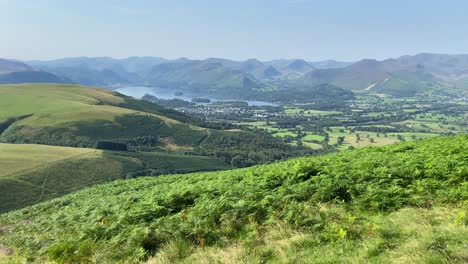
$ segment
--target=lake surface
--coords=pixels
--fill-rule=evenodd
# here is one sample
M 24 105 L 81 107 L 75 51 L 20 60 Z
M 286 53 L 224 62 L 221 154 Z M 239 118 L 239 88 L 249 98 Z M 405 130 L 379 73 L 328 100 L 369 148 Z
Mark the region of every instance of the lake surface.
M 276 104 L 263 101 L 254 100 L 222 99 L 224 100 L 215 99 L 205 95 L 196 94 L 187 92 L 183 92 L 183 95 L 178 96 L 174 94 L 179 91 L 176 90 L 164 89 L 156 87 L 150 87 L 137 86 L 133 87 L 124 87 L 113 90 L 125 95 L 140 99 L 146 94 L 149 94 L 161 99 L 179 99 L 191 102 L 192 98 L 198 97 L 199 98 L 206 98 L 211 100 L 211 102 L 228 101 L 240 101 L 247 102 L 249 106 L 279 106 Z M 203 104 L 202 102 L 197 104 Z

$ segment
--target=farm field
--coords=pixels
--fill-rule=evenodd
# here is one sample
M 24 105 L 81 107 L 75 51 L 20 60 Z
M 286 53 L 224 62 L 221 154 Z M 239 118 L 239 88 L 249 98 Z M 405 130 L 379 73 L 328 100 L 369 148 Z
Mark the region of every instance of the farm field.
M 315 150 L 319 149 L 328 150 L 332 149 L 339 150 L 372 146 L 379 146 L 401 142 L 425 139 L 441 135 L 448 135 L 464 133 L 468 133 L 468 106 L 465 102 L 449 100 L 443 103 L 437 100 L 428 100 L 422 97 L 404 98 L 396 98 L 389 96 L 381 97 L 367 93 L 359 92 L 354 102 L 350 103 L 349 108 L 345 107 L 340 111 L 318 110 L 304 104 L 295 106 L 290 104 L 285 107 L 275 109 L 269 108 L 264 110 L 263 116 L 269 117 L 255 119 L 247 118 L 235 124 L 251 128 L 262 129 L 292 145 L 303 145 Z M 257 115 L 261 110 L 255 109 Z

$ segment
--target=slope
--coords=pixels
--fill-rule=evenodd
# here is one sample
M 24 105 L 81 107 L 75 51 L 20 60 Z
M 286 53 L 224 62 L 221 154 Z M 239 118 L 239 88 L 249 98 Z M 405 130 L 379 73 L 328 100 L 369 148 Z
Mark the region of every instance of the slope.
M 188 124 L 190 118 L 182 114 L 145 101 L 137 100 L 104 89 L 67 85 L 39 84 L 41 85 L 24 84 L 26 85 L 8 85 L 0 86 L 0 122 L 7 123 L 2 131 L 0 140 L 17 143 L 36 143 L 57 145 L 94 147 L 99 140 L 117 141 L 127 144 L 131 147 L 159 147 L 165 149 L 167 144 L 160 140 L 168 137 L 174 145 L 189 148 L 197 145 L 208 134 L 205 129 Z
M 468 135 L 457 135 L 375 148 L 367 148 L 312 158 L 295 159 L 285 162 L 223 172 L 165 176 L 114 182 L 85 190 L 48 202 L 0 216 L 0 243 L 6 263 L 27 259 L 32 262 L 85 263 L 137 263 L 153 256 L 149 263 L 250 263 L 329 262 L 364 263 L 464 263 L 468 258 L 465 246 L 468 234 L 466 213 L 468 165 Z
M 214 156 L 222 151 L 222 158 L 229 164 L 236 155 L 247 161 L 249 165 L 273 161 L 275 157 L 288 157 L 312 153 L 305 148 L 296 148 L 288 145 L 280 140 L 259 131 L 235 131 L 210 129 L 198 126 L 204 122 L 176 111 L 142 100 L 134 99 L 105 89 L 68 85 L 42 84 L 25 84 L 21 85 L 0 85 L 0 141 L 10 143 L 32 143 L 52 145 L 80 147 L 94 147 L 103 142 L 120 143 L 120 148 L 132 150 L 177 152 L 181 154 L 196 154 L 208 156 Z M 239 148 L 244 150 L 239 153 Z M 256 142 L 255 146 L 250 143 Z
M 315 84 L 324 83 L 333 84 L 340 87 L 351 90 L 365 90 L 388 94 L 401 97 L 412 96 L 419 94 L 434 92 L 444 94 L 453 94 L 454 91 L 467 92 L 462 89 L 453 89 L 453 86 L 460 80 L 468 76 L 468 56 L 464 55 L 448 55 L 423 53 L 413 56 L 403 56 L 396 59 L 389 59 L 381 61 L 373 60 L 362 60 L 343 68 L 333 69 L 322 69 L 311 71 L 299 80 L 299 83 Z
M 175 88 L 183 90 L 187 90 L 195 93 L 210 94 L 220 97 L 233 96 L 238 96 L 244 92 L 263 88 L 264 85 L 257 81 L 254 77 L 239 70 L 235 70 L 224 66 L 220 63 L 207 61 L 190 61 L 181 60 L 177 61 L 166 62 L 155 66 L 147 76 L 148 83 L 154 86 L 165 88 Z
M 155 174 L 189 172 L 229 168 L 220 160 L 215 158 L 183 155 L 177 155 L 160 153 L 122 152 L 88 149 L 39 145 L 5 144 L 0 144 L 0 202 L 0 212 L 20 208 L 56 197 L 93 185 L 118 179 L 132 178 L 141 174 Z
M 0 73 L 5 73 L 23 71 L 28 71 L 33 70 L 30 66 L 18 61 L 15 61 L 3 59 L 0 58 Z

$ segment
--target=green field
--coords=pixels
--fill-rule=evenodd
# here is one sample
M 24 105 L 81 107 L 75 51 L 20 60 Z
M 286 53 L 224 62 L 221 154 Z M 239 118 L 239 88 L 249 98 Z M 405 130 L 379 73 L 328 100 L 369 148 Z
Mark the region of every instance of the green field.
M 315 150 L 318 150 L 323 148 L 324 147 L 320 144 L 308 142 L 305 142 L 304 140 L 303 144 L 308 147 Z
M 322 141 L 324 138 L 324 136 L 312 134 L 307 134 L 306 136 L 302 137 L 302 140 L 305 141 L 313 141 L 311 140 Z
M 184 173 L 198 171 L 225 169 L 229 168 L 225 163 L 218 159 L 206 157 L 157 153 L 131 152 L 116 152 L 91 149 L 47 146 L 43 145 L 0 144 L 0 212 L 18 208 L 56 197 L 96 184 L 119 179 L 134 177 L 143 174 Z
M 284 111 L 285 114 L 291 114 L 289 115 L 296 114 L 301 114 L 313 116 L 314 115 L 330 115 L 339 114 L 341 113 L 337 111 L 333 111 L 315 110 L 307 110 L 299 108 L 286 108 Z
M 318 261 L 322 263 L 466 263 L 467 257 L 466 245 L 468 234 L 467 189 L 468 166 L 466 162 L 468 135 L 460 135 L 404 143 L 395 145 L 346 151 L 317 157 L 294 159 L 285 162 L 227 171 L 164 176 L 115 181 L 111 183 L 93 187 L 50 201 L 20 210 L 0 215 L 0 263 L 50 263 L 138 263 L 142 262 L 155 263 L 306 263 Z
M 272 134 L 272 135 L 276 137 L 287 137 L 285 136 L 296 137 L 297 135 L 297 133 L 291 131 L 285 130 L 277 130 L 279 131 Z

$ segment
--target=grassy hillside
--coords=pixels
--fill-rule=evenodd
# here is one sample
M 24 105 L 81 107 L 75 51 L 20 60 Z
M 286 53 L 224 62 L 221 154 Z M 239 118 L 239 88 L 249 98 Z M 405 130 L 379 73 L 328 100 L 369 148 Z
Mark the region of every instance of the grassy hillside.
M 79 148 L 47 146 L 43 145 L 0 144 L 0 212 L 19 208 L 53 198 L 93 185 L 118 179 L 131 178 L 142 174 L 146 175 L 153 174 L 190 172 L 208 170 L 225 169 L 229 167 L 220 160 L 215 158 L 183 155 L 175 155 L 160 153 L 128 152 L 118 152 Z
M 283 142 L 272 137 L 251 131 L 233 131 L 210 129 L 198 126 L 201 122 L 183 114 L 143 100 L 137 100 L 105 89 L 68 85 L 46 84 L 24 84 L 20 85 L 0 85 L 0 142 L 15 143 L 32 143 L 65 146 L 82 147 L 95 147 L 98 142 L 115 142 L 124 144 L 131 150 L 154 151 L 167 151 L 208 156 L 214 156 L 220 152 L 224 153 L 222 158 L 229 164 L 233 158 L 240 155 L 247 165 L 271 161 L 290 156 L 297 156 L 307 152 L 306 150 L 290 147 Z M 272 154 L 268 155 L 253 153 L 261 151 Z M 239 153 L 237 148 L 243 148 L 243 152 Z M 256 142 L 255 146 L 250 143 Z
M 132 139 L 155 133 L 160 137 L 173 136 L 175 144 L 194 144 L 207 134 L 203 129 L 184 124 L 180 120 L 187 117 L 177 113 L 147 102 L 139 101 L 102 89 L 68 85 L 38 84 L 26 84 L 24 85 L 6 85 L 0 86 L 0 121 L 5 123 L 0 140 L 18 143 L 41 143 L 57 145 L 83 146 L 90 147 L 100 140 L 114 140 L 132 144 Z M 178 131 L 179 134 L 193 134 L 193 142 L 185 142 L 173 131 Z M 157 143 L 164 147 L 162 142 Z
M 274 164 L 221 172 L 175 175 L 120 181 L 87 189 L 61 198 L 0 216 L 0 258 L 5 263 L 15 263 L 27 260 L 32 262 L 85 263 L 136 263 L 142 261 L 153 263 L 466 263 L 468 256 L 466 249 L 468 230 L 467 204 L 468 200 L 468 135 L 458 135 L 381 147 L 347 151 L 319 157 L 297 159 Z

